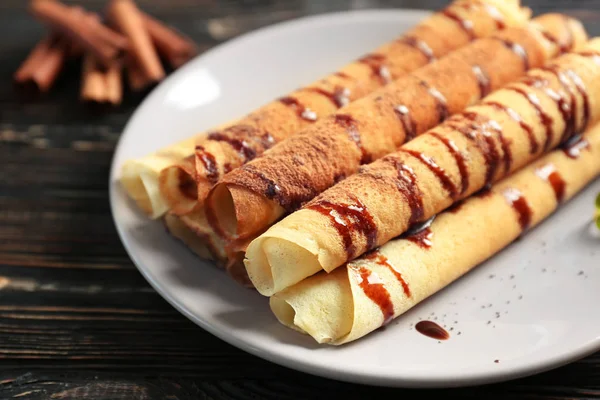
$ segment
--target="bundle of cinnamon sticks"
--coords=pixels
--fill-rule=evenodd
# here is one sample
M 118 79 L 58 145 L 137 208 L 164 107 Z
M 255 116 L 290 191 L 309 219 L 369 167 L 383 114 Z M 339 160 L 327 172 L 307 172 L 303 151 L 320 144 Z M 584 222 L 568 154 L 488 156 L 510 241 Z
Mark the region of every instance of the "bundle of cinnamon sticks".
M 83 59 L 80 97 L 83 101 L 96 103 L 117 105 L 121 103 L 123 94 L 122 73 L 126 71 L 127 83 L 132 91 L 141 91 L 162 80 L 166 76 L 163 61 L 175 70 L 197 54 L 197 48 L 190 39 L 140 10 L 132 0 L 109 0 L 103 17 L 78 6 L 68 6 L 56 0 L 32 0 L 29 9 L 32 15 L 48 27 L 49 33 L 33 49 L 14 75 L 15 82 L 25 89 L 39 93 L 45 93 L 52 87 L 68 59 Z

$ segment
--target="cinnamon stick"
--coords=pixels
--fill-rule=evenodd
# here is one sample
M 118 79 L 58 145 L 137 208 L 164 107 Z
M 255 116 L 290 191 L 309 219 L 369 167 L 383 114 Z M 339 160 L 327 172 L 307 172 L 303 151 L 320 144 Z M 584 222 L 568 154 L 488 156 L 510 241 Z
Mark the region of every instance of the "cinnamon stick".
M 126 62 L 126 67 L 127 79 L 129 87 L 134 91 L 140 91 L 146 88 L 151 85 L 153 81 L 147 77 L 138 64 L 132 57 L 127 57 Z
M 166 25 L 145 13 L 141 12 L 145 25 L 154 44 L 160 55 L 174 68 L 178 68 L 187 62 L 197 54 L 197 47 L 193 41 L 173 28 Z
M 30 53 L 26 59 L 14 75 L 14 80 L 19 86 L 26 87 L 31 87 L 35 92 L 42 93 L 47 92 L 55 81 L 64 64 L 68 49 L 67 43 L 55 34 L 50 34 L 39 42 Z
M 101 64 L 107 67 L 111 66 L 114 62 L 122 57 L 127 47 L 127 38 L 111 30 L 102 24 L 98 18 L 94 18 L 87 14 L 80 8 L 75 8 L 69 7 L 55 0 L 33 0 L 30 5 L 30 11 L 37 18 L 54 29 L 67 36 L 83 48 L 93 54 Z
M 115 63 L 107 68 L 104 68 L 95 57 L 92 53 L 87 53 L 84 57 L 82 72 L 82 78 L 81 97 L 84 101 L 101 104 L 109 104 L 116 105 L 120 103 L 122 98 L 121 67 L 119 63 Z
M 152 81 L 159 81 L 164 78 L 165 73 L 158 55 L 146 27 L 140 11 L 132 0 L 111 0 L 107 9 L 107 16 L 111 24 L 115 27 L 129 39 L 130 47 L 130 53 L 132 57 L 148 79 Z

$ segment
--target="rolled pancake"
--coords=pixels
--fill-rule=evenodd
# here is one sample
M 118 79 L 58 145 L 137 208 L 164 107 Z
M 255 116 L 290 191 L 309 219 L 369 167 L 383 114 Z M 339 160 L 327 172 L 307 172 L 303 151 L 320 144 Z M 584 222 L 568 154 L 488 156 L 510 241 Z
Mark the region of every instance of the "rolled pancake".
M 597 121 L 600 116 L 600 64 L 596 55 L 600 53 L 600 37 L 591 41 L 578 53 L 569 53 L 539 69 L 532 70 L 522 79 L 488 96 L 479 104 L 470 108 L 401 147 L 398 151 L 362 168 L 359 172 L 324 192 L 300 210 L 278 222 L 248 246 L 245 263 L 249 277 L 260 293 L 269 296 L 323 269 L 329 272 L 350 260 L 404 232 L 414 223 L 426 220 L 458 201 L 484 188 L 522 167 Z
M 189 149 L 188 157 L 162 172 L 160 179 L 160 191 L 172 212 L 181 215 L 188 212 L 207 196 L 208 192 L 223 174 L 253 159 L 275 144 L 349 103 L 468 43 L 474 39 L 487 36 L 501 28 L 523 26 L 529 18 L 531 11 L 520 7 L 518 0 L 457 0 L 444 9 L 425 19 L 398 39 L 384 45 L 329 76 L 263 106 L 229 127 L 210 133 L 207 140 L 198 147 Z M 195 182 L 197 195 L 189 196 L 190 192 L 179 190 L 187 187 L 190 182 Z M 195 172 L 189 173 L 192 166 Z
M 489 258 L 547 217 L 564 201 L 569 199 L 600 173 L 600 125 L 588 130 L 584 137 L 587 144 L 578 157 L 572 158 L 561 150 L 554 151 L 536 162 L 493 186 L 487 196 L 472 196 L 457 208 L 438 215 L 428 229 L 415 236 L 392 240 L 380 248 L 357 259 L 329 274 L 322 272 L 276 294 L 270 300 L 271 308 L 280 322 L 289 327 L 310 334 L 318 343 L 344 344 L 364 336 L 397 317 L 457 279 L 482 262 Z
M 264 231 L 270 224 L 342 179 L 355 173 L 362 164 L 381 157 L 397 149 L 402 143 L 435 126 L 447 117 L 475 103 L 490 92 L 518 78 L 530 67 L 538 67 L 561 51 L 584 43 L 586 39 L 585 31 L 579 22 L 559 14 L 549 14 L 534 19 L 527 27 L 506 29 L 488 38 L 480 39 L 358 101 L 350 104 L 331 116 L 274 147 L 261 157 L 228 174 L 213 188 L 206 201 L 206 213 L 212 228 L 225 238 L 249 238 Z

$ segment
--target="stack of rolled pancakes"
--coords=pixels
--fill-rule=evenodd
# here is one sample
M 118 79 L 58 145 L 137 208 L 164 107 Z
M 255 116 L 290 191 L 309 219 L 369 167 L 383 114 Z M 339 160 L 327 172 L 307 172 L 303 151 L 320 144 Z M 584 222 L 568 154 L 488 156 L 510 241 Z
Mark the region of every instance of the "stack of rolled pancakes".
M 524 234 L 600 174 L 600 126 L 594 126 L 600 117 L 600 39 L 589 39 L 579 21 L 556 13 L 530 18 L 530 12 L 515 1 L 458 0 L 436 13 L 400 37 L 316 83 L 296 91 L 206 135 L 202 135 L 125 164 L 121 182 L 138 205 L 154 218 L 163 217 L 171 232 L 203 258 L 212 258 L 236 279 L 269 297 L 272 310 L 281 323 L 310 335 L 320 343 L 342 344 L 363 337 L 429 297 Z M 486 228 L 492 224 L 502 227 L 491 232 Z

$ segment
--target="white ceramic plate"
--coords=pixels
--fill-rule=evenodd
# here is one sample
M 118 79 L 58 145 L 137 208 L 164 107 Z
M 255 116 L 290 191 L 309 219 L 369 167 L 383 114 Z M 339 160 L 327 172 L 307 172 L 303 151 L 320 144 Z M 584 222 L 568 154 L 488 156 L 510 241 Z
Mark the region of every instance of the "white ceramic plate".
M 111 202 L 113 215 L 121 238 L 134 262 L 153 287 L 175 307 L 198 325 L 226 341 L 255 355 L 301 371 L 347 381 L 392 386 L 421 387 L 469 385 L 504 380 L 540 372 L 579 358 L 600 348 L 600 240 L 591 237 L 589 231 L 593 207 L 593 195 L 600 190 L 599 180 L 524 238 L 460 280 L 396 320 L 385 329 L 343 347 L 318 346 L 313 340 L 280 325 L 269 310 L 267 299 L 253 291 L 241 288 L 211 264 L 200 261 L 175 239 L 168 235 L 160 221 L 150 221 L 139 213 L 116 182 L 119 168 L 126 159 L 141 156 L 168 144 L 249 112 L 257 106 L 328 73 L 396 36 L 428 14 L 421 11 L 388 10 L 338 13 L 302 19 L 269 27 L 228 42 L 192 61 L 170 77 L 149 95 L 130 120 L 122 136 L 115 155 L 111 175 Z M 446 325 L 453 337 L 442 343 L 419 334 L 411 326 L 420 318 L 432 318 Z

